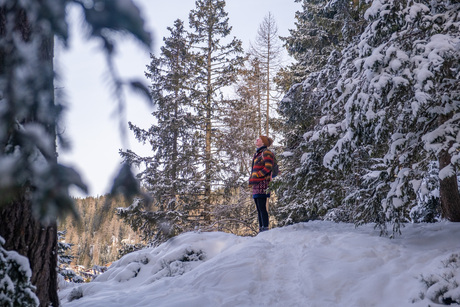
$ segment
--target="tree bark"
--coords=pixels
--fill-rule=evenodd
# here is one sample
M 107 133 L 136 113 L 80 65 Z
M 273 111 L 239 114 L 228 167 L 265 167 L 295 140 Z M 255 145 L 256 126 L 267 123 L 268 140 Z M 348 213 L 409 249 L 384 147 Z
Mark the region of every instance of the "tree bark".
M 267 54 L 267 64 L 266 62 L 267 68 L 266 91 L 266 96 L 267 94 L 266 101 L 266 131 L 265 133 L 268 138 L 269 136 L 269 127 L 270 113 L 269 115 L 270 107 L 270 58 L 270 46 L 271 48 L 270 41 L 270 34 L 268 35 Z
M 5 240 L 5 250 L 14 250 L 28 258 L 32 272 L 31 281 L 36 288 L 36 294 L 40 302 L 40 306 L 59 306 L 59 301 L 57 293 L 57 230 L 55 221 L 48 225 L 42 225 L 34 216 L 29 196 L 30 187 L 24 186 L 9 204 L 0 208 L 0 234 Z M 25 42 L 29 41 L 34 30 L 28 21 L 27 12 L 18 6 L 9 7 L 3 6 L 0 9 L 0 36 L 5 37 L 11 29 L 6 28 L 7 17 L 14 16 L 16 27 L 13 31 L 17 31 Z M 51 34 L 41 42 L 39 60 L 47 66 L 51 73 L 53 70 L 53 57 L 54 39 Z M 15 63 L 8 63 L 12 51 L 0 47 L 0 72 L 4 72 Z M 48 90 L 53 98 L 53 90 L 52 74 L 47 86 L 49 86 Z M 55 126 L 51 123 L 47 129 L 54 134 Z M 34 118 L 26 119 L 32 122 Z M 49 102 L 54 104 L 54 99 Z
M 458 176 L 454 175 L 440 180 L 440 196 L 442 217 L 450 221 L 455 222 L 460 222 L 460 196 L 458 188 L 457 177 Z M 442 151 L 439 156 L 439 168 L 442 169 L 450 163 L 451 159 L 451 155 L 446 151 Z
M 206 100 L 205 105 L 206 109 L 205 128 L 205 192 L 205 199 L 203 211 L 204 220 L 209 223 L 210 219 L 209 211 L 211 206 L 211 171 L 212 173 L 211 164 L 211 160 L 212 156 L 211 152 L 212 142 L 212 93 L 213 93 L 211 81 L 212 77 L 212 32 L 208 32 L 207 63 L 207 73 L 206 96 Z
M 42 225 L 34 218 L 30 203 L 26 196 L 28 193 L 24 190 L 22 195 L 17 197 L 11 204 L 0 209 L 0 234 L 5 240 L 4 248 L 7 250 L 13 250 L 28 258 L 32 272 L 31 283 L 38 288 L 35 292 L 40 302 L 40 306 L 59 306 L 59 301 L 57 293 L 57 230 L 55 222 L 47 226 Z
M 258 114 L 258 136 L 262 135 L 262 128 L 261 101 L 261 95 L 260 76 L 260 67 L 258 59 L 255 66 L 256 74 L 257 90 L 256 94 L 257 100 L 258 110 L 257 108 Z

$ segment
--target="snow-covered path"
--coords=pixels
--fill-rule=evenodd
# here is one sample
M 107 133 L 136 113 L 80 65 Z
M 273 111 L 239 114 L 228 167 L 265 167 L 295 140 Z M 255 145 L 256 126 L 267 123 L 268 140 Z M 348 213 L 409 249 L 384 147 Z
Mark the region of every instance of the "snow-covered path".
M 384 306 L 437 306 L 427 298 L 420 299 L 420 293 L 426 291 L 420 277 L 439 273 L 443 262 L 453 253 L 460 253 L 460 224 L 448 223 L 408 225 L 403 231 L 403 235 L 394 239 L 379 236 L 371 225 L 356 228 L 352 225 L 318 221 L 299 224 L 262 233 L 255 237 L 240 237 L 223 233 L 187 233 L 175 238 L 156 248 L 144 250 L 127 255 L 112 265 L 108 271 L 89 284 L 70 286 L 60 291 L 62 306 L 272 306 L 351 306 L 355 307 Z M 83 297 L 69 302 L 68 298 L 76 294 Z

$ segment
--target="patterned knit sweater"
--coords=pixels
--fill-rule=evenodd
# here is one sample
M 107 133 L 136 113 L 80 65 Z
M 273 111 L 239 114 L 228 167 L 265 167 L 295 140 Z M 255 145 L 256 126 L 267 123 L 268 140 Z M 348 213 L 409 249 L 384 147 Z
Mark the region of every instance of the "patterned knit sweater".
M 253 194 L 265 194 L 270 180 L 271 172 L 274 162 L 274 156 L 272 152 L 268 150 L 266 146 L 262 146 L 264 147 L 259 148 L 255 154 L 252 163 L 252 167 L 251 176 L 249 180 L 249 184 L 253 186 Z

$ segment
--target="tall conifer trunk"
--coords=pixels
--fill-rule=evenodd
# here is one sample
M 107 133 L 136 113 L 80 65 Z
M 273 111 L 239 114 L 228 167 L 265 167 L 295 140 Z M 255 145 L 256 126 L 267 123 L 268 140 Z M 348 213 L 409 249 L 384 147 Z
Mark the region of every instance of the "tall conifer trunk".
M 207 75 L 206 98 L 206 133 L 205 140 L 206 144 L 205 153 L 205 195 L 204 218 L 207 221 L 211 220 L 209 214 L 211 195 L 211 159 L 212 129 L 212 86 L 211 82 L 212 72 L 212 32 L 208 32 L 208 42 L 207 65 Z
M 178 108 L 179 90 L 176 85 L 175 93 L 174 106 L 174 114 L 175 126 L 173 132 L 172 155 L 172 172 L 171 177 L 172 181 L 171 192 L 171 198 L 172 198 L 176 199 L 177 193 L 177 170 L 178 148 L 178 142 L 179 134 L 177 124 L 178 126 L 177 118 L 178 120 Z M 177 56 L 176 57 L 176 61 L 178 62 L 179 60 Z
M 13 250 L 28 258 L 32 272 L 31 281 L 36 288 L 36 294 L 40 301 L 40 306 L 59 306 L 57 291 L 57 230 L 54 221 L 47 225 L 43 225 L 34 217 L 29 196 L 30 187 L 24 186 L 16 195 L 15 199 L 8 204 L 0 208 L 0 236 L 5 239 L 4 249 Z M 6 37 L 8 29 L 6 29 L 6 17 L 15 16 L 16 30 L 26 42 L 30 40 L 31 29 L 27 19 L 26 12 L 16 6 L 8 7 L 2 6 L 0 10 L 0 37 Z M 49 37 L 41 42 L 40 55 L 40 60 L 49 67 L 49 72 L 53 72 L 53 57 L 54 37 Z M 11 51 L 0 48 L 0 71 L 5 72 L 13 66 L 8 61 Z M 48 83 L 50 93 L 53 93 L 52 77 Z M 51 124 L 48 128 L 54 134 L 55 127 Z M 34 121 L 34 118 L 29 118 L 28 121 Z M 53 98 L 49 103 L 55 103 Z M 3 145 L 0 150 L 4 150 Z
M 171 191 L 171 198 L 172 198 L 176 199 L 177 193 L 177 169 L 178 147 L 178 131 L 176 126 L 173 132 L 172 157 L 172 171 L 171 178 L 172 182 Z M 178 111 L 178 91 L 176 91 L 175 96 L 174 117 L 175 122 L 176 120 L 176 124 L 177 126 Z

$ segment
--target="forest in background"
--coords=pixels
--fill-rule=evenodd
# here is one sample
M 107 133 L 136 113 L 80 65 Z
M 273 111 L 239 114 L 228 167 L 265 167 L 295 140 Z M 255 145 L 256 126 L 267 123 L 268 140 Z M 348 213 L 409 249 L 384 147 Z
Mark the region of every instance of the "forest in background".
M 72 245 L 71 251 L 67 253 L 74 257 L 72 264 L 77 265 L 81 265 L 86 268 L 90 268 L 95 265 L 103 266 L 118 259 L 120 256 L 119 251 L 128 245 L 133 245 L 142 243 L 138 233 L 120 219 L 116 213 L 116 208 L 126 206 L 126 202 L 121 198 L 117 198 L 111 199 L 107 196 L 96 197 L 75 198 L 76 209 L 79 215 L 79 221 L 70 215 L 64 219 L 58 221 L 58 231 L 65 231 L 64 242 Z
M 141 238 L 146 236 L 141 229 L 135 229 L 122 219 L 123 211 L 128 210 L 132 206 L 122 197 L 110 198 L 109 195 L 74 199 L 79 218 L 69 215 L 64 219 L 58 221 L 58 231 L 65 233 L 60 242 L 70 244 L 70 249 L 62 252 L 67 256 L 71 257 L 71 266 L 82 266 L 88 269 L 94 266 L 105 266 L 118 259 L 125 254 L 146 246 L 148 242 Z M 256 211 L 247 191 L 240 194 L 246 195 L 246 201 L 233 197 L 227 205 L 217 205 L 213 207 L 214 224 L 210 225 L 212 229 L 245 236 L 257 234 L 257 222 Z M 273 219 L 270 224 L 275 227 L 276 223 Z M 163 225 L 163 229 L 171 227 Z M 140 200 L 136 198 L 135 203 Z M 240 193 L 233 193 L 239 196 Z

